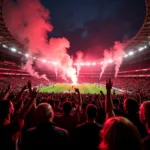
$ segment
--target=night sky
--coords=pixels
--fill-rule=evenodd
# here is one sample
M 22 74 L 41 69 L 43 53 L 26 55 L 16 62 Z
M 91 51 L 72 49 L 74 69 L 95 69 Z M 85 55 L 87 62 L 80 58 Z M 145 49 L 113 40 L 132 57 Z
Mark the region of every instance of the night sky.
M 66 37 L 70 41 L 71 47 L 69 53 L 74 55 L 77 50 L 81 50 L 87 54 L 91 54 L 94 58 L 98 58 L 103 55 L 103 50 L 112 46 L 114 41 L 121 41 L 126 39 L 130 39 L 132 37 L 138 32 L 144 21 L 145 15 L 145 0 L 41 0 L 43 5 L 50 10 L 51 22 L 54 27 L 54 31 L 48 35 L 51 37 Z

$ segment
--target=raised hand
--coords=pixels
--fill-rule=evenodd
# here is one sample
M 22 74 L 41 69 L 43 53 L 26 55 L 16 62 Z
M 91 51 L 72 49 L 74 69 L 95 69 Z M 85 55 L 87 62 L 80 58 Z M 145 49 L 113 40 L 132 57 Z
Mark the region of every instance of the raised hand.
M 104 95 L 103 91 L 101 90 L 100 89 L 100 94 Z
M 29 80 L 27 84 L 29 91 L 32 92 L 32 84 L 30 80 Z
M 112 81 L 110 80 L 112 79 L 110 79 L 106 81 L 106 88 L 107 90 L 111 90 L 113 85 Z
M 75 93 L 76 91 L 79 95 L 80 92 L 78 88 L 75 88 Z
M 38 91 L 35 87 L 35 90 L 34 88 L 31 94 L 31 96 L 33 99 L 36 98 L 37 94 L 38 94 L 39 90 Z

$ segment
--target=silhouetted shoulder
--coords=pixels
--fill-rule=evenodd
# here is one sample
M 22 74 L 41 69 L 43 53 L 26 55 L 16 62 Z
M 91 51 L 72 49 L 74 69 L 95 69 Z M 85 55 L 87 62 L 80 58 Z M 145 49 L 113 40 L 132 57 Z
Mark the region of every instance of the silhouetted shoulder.
M 69 134 L 68 131 L 62 128 L 55 126 L 55 128 L 58 132 L 66 134 Z
M 103 126 L 97 123 L 86 123 L 88 122 L 80 124 L 77 126 L 77 129 L 80 129 L 88 127 L 96 127 L 101 129 Z

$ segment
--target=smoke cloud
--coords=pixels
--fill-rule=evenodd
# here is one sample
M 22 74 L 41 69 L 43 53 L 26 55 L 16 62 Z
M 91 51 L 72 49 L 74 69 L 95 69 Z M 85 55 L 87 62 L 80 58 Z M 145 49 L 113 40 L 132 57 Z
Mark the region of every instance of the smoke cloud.
M 31 76 L 38 78 L 42 78 L 50 82 L 48 78 L 47 78 L 45 74 L 44 74 L 40 76 L 39 75 L 33 68 L 33 62 L 30 58 L 30 60 L 28 60 L 26 64 L 23 68 L 24 70 L 28 72 Z
M 6 0 L 5 3 L 5 20 L 8 27 L 13 36 L 19 41 L 24 44 L 27 49 L 28 49 L 28 53 L 31 55 L 37 54 L 44 58 L 45 59 L 53 61 L 58 61 L 61 69 L 65 72 L 68 77 L 71 78 L 72 82 L 77 82 L 76 70 L 72 67 L 72 60 L 68 54 L 67 55 L 67 51 L 70 47 L 70 44 L 68 40 L 64 37 L 60 38 L 54 38 L 48 39 L 47 33 L 52 31 L 53 27 L 50 22 L 50 12 L 45 8 L 41 5 L 40 0 L 16 0 L 16 3 L 12 0 Z
M 100 80 L 105 70 L 110 63 L 114 63 L 115 65 L 115 78 L 116 78 L 119 71 L 119 69 L 121 65 L 123 60 L 124 52 L 123 50 L 125 45 L 123 45 L 125 44 L 118 41 L 116 41 L 115 43 L 114 41 L 114 46 L 109 50 L 105 49 L 107 50 L 104 50 L 104 57 L 103 61 L 100 75 Z
M 83 60 L 83 52 L 82 51 L 78 51 L 76 52 L 77 60 L 76 58 L 77 66 L 77 76 L 79 76 L 81 68 L 81 65 L 80 64 Z
M 100 80 L 105 70 L 108 65 L 110 60 L 112 60 L 112 51 L 110 51 L 106 49 L 104 51 L 104 57 L 103 61 L 100 75 Z
M 124 54 L 123 48 L 124 50 L 124 44 L 119 42 L 120 41 L 116 41 L 114 47 L 114 56 L 113 57 L 115 61 L 115 79 L 117 77 L 119 70 L 120 67 L 122 63 Z

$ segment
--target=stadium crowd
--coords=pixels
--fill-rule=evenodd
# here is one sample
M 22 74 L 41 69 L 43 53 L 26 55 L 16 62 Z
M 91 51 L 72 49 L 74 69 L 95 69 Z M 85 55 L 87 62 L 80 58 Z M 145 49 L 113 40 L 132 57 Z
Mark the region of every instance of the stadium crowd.
M 0 149 L 5 150 L 14 150 L 18 149 L 22 150 L 53 149 L 51 150 L 60 149 L 69 149 L 114 150 L 150 150 L 150 101 L 144 97 L 144 91 L 137 90 L 137 93 L 127 94 L 128 93 L 117 95 L 115 92 L 111 93 L 112 88 L 114 85 L 110 79 L 105 83 L 106 89 L 106 96 L 101 90 L 99 94 L 80 94 L 79 89 L 75 89 L 75 93 L 39 93 L 37 89 L 33 88 L 32 81 L 23 80 L 25 82 L 19 81 L 16 77 L 16 80 L 9 79 L 12 81 L 18 86 L 22 87 L 19 92 L 14 92 L 14 88 L 10 83 L 6 89 L 1 84 L 0 100 Z M 143 85 L 148 85 L 144 81 Z M 141 79 L 138 84 L 141 84 Z M 120 85 L 118 80 L 117 84 Z

